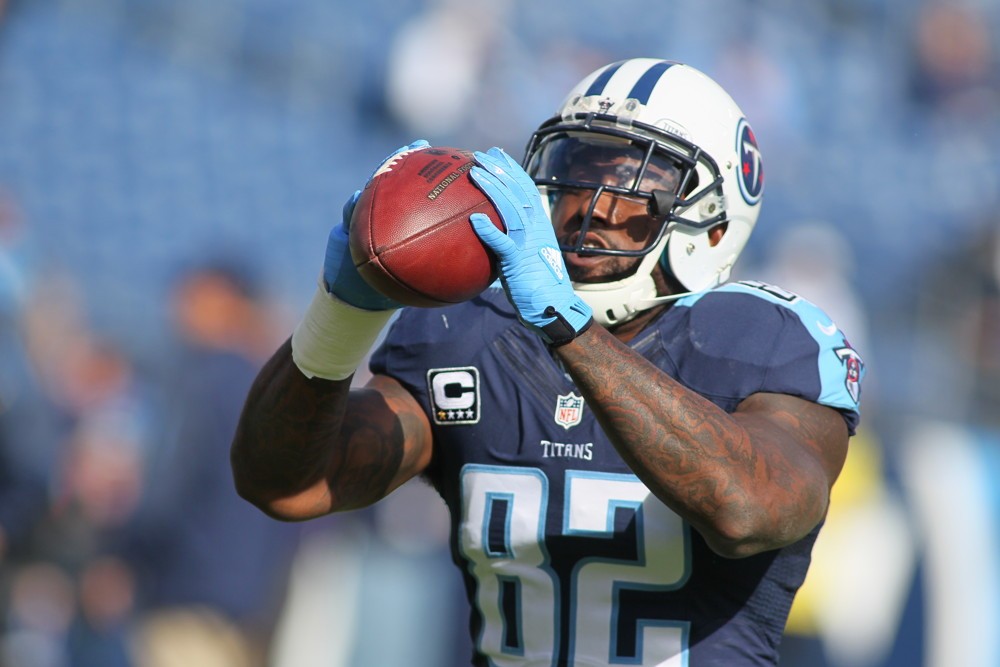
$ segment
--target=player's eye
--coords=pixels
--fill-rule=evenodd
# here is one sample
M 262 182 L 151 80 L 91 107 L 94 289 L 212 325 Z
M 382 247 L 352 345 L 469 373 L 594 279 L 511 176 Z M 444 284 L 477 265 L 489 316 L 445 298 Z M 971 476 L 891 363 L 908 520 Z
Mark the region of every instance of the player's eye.
M 613 184 L 628 188 L 633 187 L 638 172 L 636 165 L 629 163 L 627 164 L 619 164 L 614 167 L 614 171 L 617 182 Z
M 642 191 L 663 190 L 676 193 L 680 180 L 680 171 L 676 166 L 671 163 L 663 163 L 662 160 L 654 158 L 647 167 L 643 175 L 642 181 L 638 189 Z

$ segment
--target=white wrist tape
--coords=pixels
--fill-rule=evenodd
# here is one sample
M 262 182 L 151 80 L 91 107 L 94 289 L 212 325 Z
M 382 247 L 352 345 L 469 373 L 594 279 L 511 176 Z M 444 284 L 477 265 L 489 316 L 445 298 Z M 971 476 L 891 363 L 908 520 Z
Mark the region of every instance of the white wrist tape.
M 384 327 L 396 310 L 369 311 L 352 306 L 330 295 L 320 283 L 302 319 L 292 335 L 291 345 L 293 361 L 307 378 L 318 377 L 331 380 L 342 380 L 352 375 L 373 345 Z

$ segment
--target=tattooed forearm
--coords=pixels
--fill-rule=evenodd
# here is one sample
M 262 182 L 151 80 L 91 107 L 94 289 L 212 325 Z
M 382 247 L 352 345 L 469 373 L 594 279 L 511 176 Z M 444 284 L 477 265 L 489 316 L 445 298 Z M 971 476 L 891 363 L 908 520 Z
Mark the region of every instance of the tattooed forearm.
M 729 418 L 699 396 L 687 392 L 679 396 L 681 389 L 661 373 L 636 355 L 624 354 L 611 337 L 605 337 L 599 344 L 587 346 L 587 359 L 583 364 L 569 360 L 569 371 L 588 398 L 588 404 L 623 457 L 646 482 L 669 479 L 673 484 L 658 484 L 652 488 L 661 495 L 666 494 L 673 504 L 682 503 L 689 511 L 698 515 L 713 516 L 723 504 L 746 503 L 745 494 L 732 483 L 727 483 L 731 465 L 752 466 L 753 454 L 746 441 L 720 421 Z
M 728 414 L 701 396 L 685 388 L 603 330 L 596 329 L 585 338 L 560 348 L 559 355 L 620 455 L 656 496 L 699 529 L 713 546 L 738 556 L 776 546 L 801 537 L 824 516 L 829 488 L 827 476 L 810 450 L 819 449 L 831 423 L 824 413 L 817 424 L 815 417 L 797 414 L 787 408 L 808 403 L 791 397 L 755 398 L 766 418 L 752 410 Z M 790 434 L 805 434 L 803 448 Z M 834 415 L 830 409 L 813 406 Z

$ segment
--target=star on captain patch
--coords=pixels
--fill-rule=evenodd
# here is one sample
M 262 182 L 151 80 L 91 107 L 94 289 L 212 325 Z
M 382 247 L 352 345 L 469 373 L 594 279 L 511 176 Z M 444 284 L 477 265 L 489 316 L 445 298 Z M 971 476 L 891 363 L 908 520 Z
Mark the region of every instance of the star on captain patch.
M 557 396 L 557 401 L 554 416 L 555 422 L 567 430 L 573 426 L 579 424 L 582 418 L 583 408 L 584 401 L 582 397 L 571 392 L 569 394 Z

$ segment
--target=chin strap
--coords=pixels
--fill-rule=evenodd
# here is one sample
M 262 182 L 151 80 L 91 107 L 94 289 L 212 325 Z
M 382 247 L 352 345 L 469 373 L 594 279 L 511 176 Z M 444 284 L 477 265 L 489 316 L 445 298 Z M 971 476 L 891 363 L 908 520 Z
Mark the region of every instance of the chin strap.
M 641 300 L 629 304 L 636 314 L 658 306 L 667 304 L 696 293 L 691 291 L 687 291 L 669 295 L 659 296 L 652 298 Z
M 587 291 L 586 287 L 593 287 L 593 284 L 574 284 L 578 295 L 593 309 L 595 321 L 607 328 L 613 327 L 626 323 L 641 313 L 652 308 L 666 304 L 694 293 L 687 291 L 675 294 L 659 296 L 639 296 L 610 304 L 606 301 L 610 301 L 608 293 L 591 290 Z
M 652 274 L 655 262 L 659 262 L 662 269 L 669 275 L 673 275 L 663 256 L 662 251 L 653 251 L 661 255 L 655 260 L 644 258 L 634 275 L 622 280 L 610 283 L 573 283 L 574 289 L 578 296 L 592 308 L 594 319 L 603 326 L 611 328 L 627 322 L 646 310 L 672 302 L 700 291 L 687 289 L 668 295 L 659 295 Z

